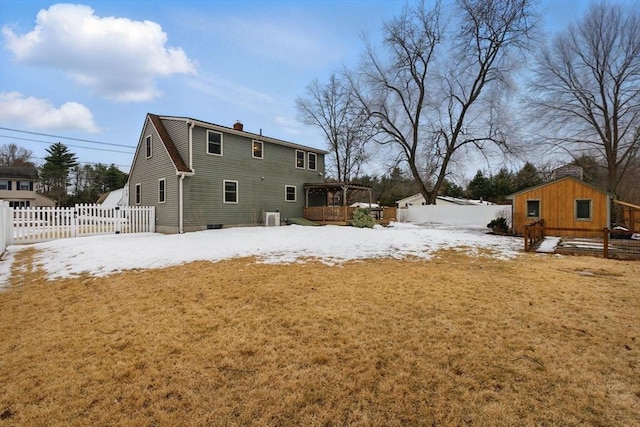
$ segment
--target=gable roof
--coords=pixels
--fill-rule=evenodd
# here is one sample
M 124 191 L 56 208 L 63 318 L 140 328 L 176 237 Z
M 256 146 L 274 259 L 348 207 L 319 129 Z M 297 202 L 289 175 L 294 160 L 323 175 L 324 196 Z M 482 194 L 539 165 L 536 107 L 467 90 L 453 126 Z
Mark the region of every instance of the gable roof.
M 148 117 L 156 130 L 175 167 L 178 172 L 191 172 L 182 158 L 170 136 L 163 124 L 159 116 L 154 114 L 148 113 Z
M 594 190 L 609 196 L 610 198 L 614 198 L 612 194 L 607 192 L 572 176 L 567 176 L 548 182 L 540 184 L 536 186 L 530 187 L 509 195 L 505 198 L 512 200 L 517 196 L 522 194 L 528 192 L 544 187 L 551 185 L 567 180 L 572 180 Z
M 4 178 L 25 179 L 38 179 L 38 172 L 37 168 L 33 167 L 23 166 L 0 166 L 0 177 Z
M 199 126 L 228 133 L 246 137 L 257 140 L 272 143 L 278 145 L 294 148 L 319 154 L 328 154 L 328 151 L 286 141 L 275 138 L 265 136 L 261 133 L 257 134 L 220 125 L 188 117 L 174 116 L 155 116 L 161 119 L 187 121 L 192 122 Z

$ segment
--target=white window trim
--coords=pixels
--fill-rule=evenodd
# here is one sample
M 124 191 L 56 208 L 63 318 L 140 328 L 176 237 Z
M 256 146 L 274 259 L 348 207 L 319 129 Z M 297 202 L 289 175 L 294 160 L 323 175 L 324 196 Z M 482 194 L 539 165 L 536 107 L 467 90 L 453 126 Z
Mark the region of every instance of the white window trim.
M 140 205 L 141 203 L 142 194 L 141 193 L 141 183 L 137 183 L 135 184 L 134 197 L 134 202 L 136 205 Z
M 317 171 L 317 155 L 316 153 L 308 152 L 307 155 L 307 166 L 309 170 Z M 310 166 L 311 162 L 308 160 L 312 157 L 310 156 L 314 156 L 314 166 L 313 170 Z
M 238 204 L 239 200 L 239 186 L 238 181 L 234 180 L 223 180 L 222 196 L 223 202 L 223 203 L 228 204 Z M 236 192 L 236 201 L 227 201 L 226 198 L 226 183 L 235 183 L 236 189 L 235 194 Z
M 223 156 L 224 146 L 224 134 L 221 132 L 213 130 L 208 129 L 206 133 L 206 152 L 208 155 L 217 156 Z M 209 149 L 209 134 L 211 133 L 215 133 L 220 135 L 220 152 L 219 154 L 210 152 Z
M 295 152 L 294 163 L 295 161 L 295 167 L 298 169 L 304 169 L 306 168 L 306 164 L 303 164 L 303 166 L 298 166 L 298 153 L 302 153 L 303 154 L 302 159 L 303 159 L 303 163 L 306 163 L 306 156 L 304 151 L 296 149 Z
M 540 199 L 527 199 L 525 202 L 525 208 L 526 212 L 525 213 L 525 217 L 528 219 L 539 219 L 541 214 L 541 203 Z M 530 216 L 527 207 L 528 209 L 528 202 L 530 202 L 531 201 L 537 201 L 538 203 L 538 215 L 536 216 Z
M 149 159 L 150 158 L 153 156 L 153 150 L 152 139 L 151 135 L 147 135 L 146 137 L 145 135 L 145 158 Z M 147 155 L 147 141 L 148 143 L 149 150 L 149 155 Z
M 582 221 L 586 222 L 593 221 L 593 203 L 592 199 L 589 199 L 581 198 L 579 199 L 575 199 L 574 202 L 574 220 L 577 221 Z M 587 218 L 578 218 L 578 215 L 577 217 L 578 211 L 577 206 L 579 201 L 588 201 L 589 203 L 589 217 Z
M 166 203 L 167 197 L 167 193 L 166 180 L 165 178 L 162 178 L 158 179 L 158 203 Z M 163 182 L 163 192 L 164 200 L 160 200 L 160 182 Z
M 285 185 L 285 202 L 293 203 L 297 202 L 297 187 L 293 185 Z M 288 195 L 287 191 L 289 188 L 293 188 L 294 190 L 294 198 L 293 200 L 289 200 L 287 197 Z
M 257 140 L 252 140 L 251 148 L 252 154 L 252 158 L 259 159 L 261 160 L 264 159 L 264 148 L 265 146 L 263 141 Z M 259 143 L 261 146 L 261 157 L 255 156 L 254 153 L 255 153 L 254 146 L 255 143 Z

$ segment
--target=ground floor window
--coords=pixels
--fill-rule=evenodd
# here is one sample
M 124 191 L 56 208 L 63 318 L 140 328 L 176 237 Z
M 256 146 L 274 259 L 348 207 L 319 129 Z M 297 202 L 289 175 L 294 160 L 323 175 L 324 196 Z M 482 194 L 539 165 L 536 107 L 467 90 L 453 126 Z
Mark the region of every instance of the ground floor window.
M 592 220 L 592 201 L 589 199 L 576 199 L 575 202 L 575 220 Z
M 158 180 L 158 202 L 163 204 L 166 200 L 165 181 L 166 183 L 165 178 L 163 178 Z
M 296 202 L 297 199 L 296 194 L 296 186 L 286 185 L 285 188 L 285 201 L 290 202 Z
M 223 203 L 238 203 L 238 181 L 224 180 L 223 183 Z
M 30 206 L 30 201 L 9 201 L 9 206 L 15 208 L 31 207 Z

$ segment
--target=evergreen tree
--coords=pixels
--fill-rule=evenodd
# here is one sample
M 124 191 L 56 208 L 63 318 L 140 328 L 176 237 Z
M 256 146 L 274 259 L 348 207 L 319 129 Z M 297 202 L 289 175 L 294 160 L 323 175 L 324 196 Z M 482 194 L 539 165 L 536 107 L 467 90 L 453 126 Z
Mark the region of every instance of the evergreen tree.
M 543 183 L 544 182 L 543 178 L 541 174 L 535 166 L 531 162 L 526 162 L 522 168 L 516 173 L 514 177 L 515 183 L 514 193 Z
M 67 189 L 70 184 L 69 179 L 70 171 L 78 164 L 75 154 L 71 153 L 68 148 L 63 144 L 58 142 L 53 144 L 46 150 L 48 154 L 45 158 L 45 162 L 40 169 L 40 179 L 45 194 L 55 200 L 58 206 L 66 206 L 67 200 Z

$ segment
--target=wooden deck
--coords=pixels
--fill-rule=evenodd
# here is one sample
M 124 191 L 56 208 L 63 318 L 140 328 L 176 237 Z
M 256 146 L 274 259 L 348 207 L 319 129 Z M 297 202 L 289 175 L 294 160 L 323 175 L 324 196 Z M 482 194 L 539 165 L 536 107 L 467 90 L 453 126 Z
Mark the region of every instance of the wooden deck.
M 346 206 L 324 206 L 320 207 L 307 207 L 303 208 L 303 217 L 308 220 L 325 225 L 329 224 L 338 225 L 349 225 L 354 212 L 358 208 Z M 388 225 L 390 221 L 396 221 L 397 208 L 393 207 L 375 208 L 370 209 L 370 214 L 376 219 L 376 223 L 383 225 Z

